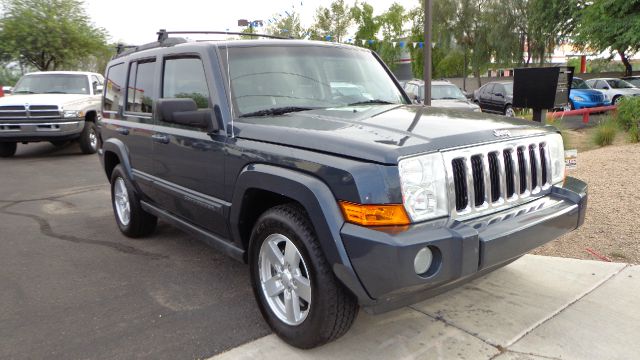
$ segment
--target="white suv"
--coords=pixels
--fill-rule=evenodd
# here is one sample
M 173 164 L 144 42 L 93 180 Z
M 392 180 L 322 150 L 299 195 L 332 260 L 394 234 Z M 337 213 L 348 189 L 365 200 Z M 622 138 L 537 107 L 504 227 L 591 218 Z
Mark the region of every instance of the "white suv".
M 99 73 L 65 71 L 67 72 L 35 72 L 24 75 L 14 87 L 12 96 L 0 98 L 0 157 L 10 157 L 15 154 L 18 142 L 25 144 L 30 142 L 49 141 L 55 145 L 63 144 L 71 140 L 78 140 L 83 153 L 90 154 L 97 152 L 97 142 L 96 121 L 101 113 L 101 95 L 103 91 L 104 77 Z
M 640 89 L 623 80 L 614 78 L 596 78 L 585 81 L 592 88 L 601 92 L 605 95 L 605 100 L 610 100 L 611 104 L 615 105 L 626 96 L 640 96 Z

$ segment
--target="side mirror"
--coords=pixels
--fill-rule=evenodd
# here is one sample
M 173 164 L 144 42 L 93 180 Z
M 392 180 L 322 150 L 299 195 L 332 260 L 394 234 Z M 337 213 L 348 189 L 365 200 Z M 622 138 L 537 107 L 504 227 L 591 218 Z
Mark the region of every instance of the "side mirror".
M 102 85 L 97 85 L 95 88 L 94 92 L 96 95 L 101 94 L 102 94 L 104 90 L 104 86 Z
M 220 128 L 218 122 L 212 122 L 212 109 L 198 109 L 195 101 L 190 98 L 170 98 L 168 99 L 161 99 L 156 102 L 156 110 L 160 121 L 198 128 L 217 132 Z

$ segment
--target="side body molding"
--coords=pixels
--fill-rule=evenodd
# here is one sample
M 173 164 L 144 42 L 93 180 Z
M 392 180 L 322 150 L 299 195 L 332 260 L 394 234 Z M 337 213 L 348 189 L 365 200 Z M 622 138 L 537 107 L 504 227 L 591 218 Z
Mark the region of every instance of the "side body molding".
M 322 249 L 337 278 L 357 297 L 363 306 L 373 301 L 362 286 L 353 269 L 340 235 L 340 231 L 345 222 L 333 193 L 322 181 L 312 176 L 296 171 L 279 167 L 262 164 L 252 164 L 243 169 L 237 179 L 234 190 L 230 218 L 230 231 L 235 242 L 241 246 L 242 242 L 239 227 L 243 197 L 247 190 L 256 189 L 270 191 L 293 199 L 300 203 L 306 210 L 317 234 Z

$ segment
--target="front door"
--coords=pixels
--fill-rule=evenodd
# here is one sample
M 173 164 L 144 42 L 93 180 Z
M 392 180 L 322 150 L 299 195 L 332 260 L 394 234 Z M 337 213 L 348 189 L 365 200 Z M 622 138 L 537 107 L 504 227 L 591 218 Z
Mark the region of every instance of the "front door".
M 225 217 L 229 204 L 221 199 L 224 191 L 224 148 L 226 137 L 222 131 L 218 134 L 207 133 L 207 130 L 179 124 L 165 122 L 156 113 L 156 130 L 153 136 L 154 161 L 153 168 L 154 185 L 158 196 L 156 201 L 163 209 L 191 223 L 224 237 L 228 236 Z M 167 57 L 163 59 L 162 74 L 161 98 L 190 98 L 194 100 L 199 110 L 213 115 L 212 96 L 207 78 L 213 76 L 206 73 L 202 59 L 197 55 Z

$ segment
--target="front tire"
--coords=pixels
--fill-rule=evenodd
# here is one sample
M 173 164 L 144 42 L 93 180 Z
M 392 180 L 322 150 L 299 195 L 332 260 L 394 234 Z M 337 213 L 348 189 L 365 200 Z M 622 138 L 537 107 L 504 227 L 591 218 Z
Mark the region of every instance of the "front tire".
M 505 107 L 504 114 L 505 116 L 510 117 L 515 117 L 515 112 L 510 104 Z
M 17 143 L 15 142 L 0 142 L 0 157 L 6 158 L 14 156 L 17 150 Z
M 125 174 L 121 165 L 117 165 L 114 169 L 111 176 L 111 191 L 112 205 L 117 224 L 120 230 L 124 235 L 134 238 L 146 236 L 154 232 L 157 225 L 157 218 L 142 209 L 138 196 L 132 184 Z
M 273 331 L 287 343 L 298 348 L 308 349 L 333 341 L 346 333 L 355 319 L 359 309 L 356 299 L 336 279 L 322 251 L 313 227 L 303 209 L 292 204 L 276 206 L 265 212 L 257 221 L 252 232 L 249 250 L 249 260 L 252 287 L 262 315 Z
M 93 154 L 97 152 L 98 146 L 98 142 L 97 129 L 95 123 L 91 121 L 86 121 L 85 125 L 80 137 L 79 141 L 82 153 L 85 154 Z
M 623 96 L 619 96 L 615 97 L 612 101 L 613 106 L 614 105 L 617 105 L 623 100 Z

